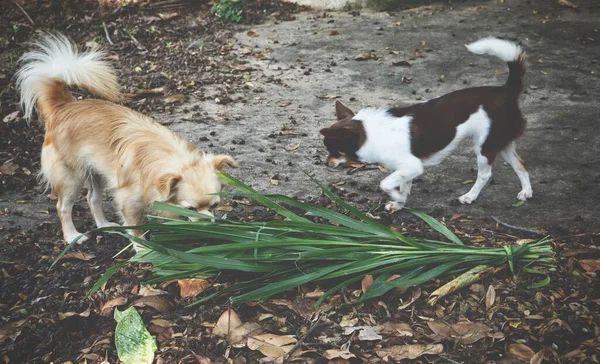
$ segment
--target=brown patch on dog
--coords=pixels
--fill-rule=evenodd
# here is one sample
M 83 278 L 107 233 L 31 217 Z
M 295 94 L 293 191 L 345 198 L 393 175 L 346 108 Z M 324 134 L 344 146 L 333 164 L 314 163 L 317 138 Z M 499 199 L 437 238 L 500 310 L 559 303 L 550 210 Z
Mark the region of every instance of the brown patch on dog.
M 356 152 L 362 147 L 366 140 L 366 133 L 363 125 L 361 121 L 352 119 L 355 114 L 347 107 L 337 100 L 335 105 L 338 122 L 327 128 L 320 129 L 320 133 L 325 136 L 324 143 L 329 152 L 326 163 L 329 166 L 338 165 L 338 159 L 343 156 L 352 159 L 357 159 Z
M 387 110 L 394 117 L 411 116 L 411 153 L 422 160 L 446 147 L 455 137 L 457 128 L 482 106 L 491 121 L 489 134 L 481 149 L 482 155 L 496 154 L 523 133 L 526 122 L 519 110 L 517 101 L 513 93 L 508 91 L 506 87 L 476 87 L 453 92 L 427 102 L 402 108 L 394 108 Z

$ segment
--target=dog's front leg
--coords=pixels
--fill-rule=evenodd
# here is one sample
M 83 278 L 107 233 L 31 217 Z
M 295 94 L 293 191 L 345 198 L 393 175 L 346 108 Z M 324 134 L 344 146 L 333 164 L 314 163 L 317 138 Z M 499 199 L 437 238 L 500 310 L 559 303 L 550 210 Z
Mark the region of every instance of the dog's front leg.
M 423 173 L 423 167 L 421 162 L 417 157 L 407 159 L 405 164 L 381 181 L 380 185 L 381 189 L 389 195 L 392 200 L 385 205 L 386 210 L 392 212 L 399 210 L 404 206 L 411 189 L 413 179 L 417 177 Z
M 131 189 L 125 188 L 121 188 L 115 192 L 115 198 L 117 205 L 125 226 L 134 226 L 142 224 L 144 221 L 144 213 L 146 209 L 146 205 L 144 204 L 142 196 Z M 144 233 L 142 230 L 135 230 L 131 229 L 127 231 L 131 236 L 142 237 Z M 133 249 L 137 251 L 141 248 L 135 243 L 133 245 Z

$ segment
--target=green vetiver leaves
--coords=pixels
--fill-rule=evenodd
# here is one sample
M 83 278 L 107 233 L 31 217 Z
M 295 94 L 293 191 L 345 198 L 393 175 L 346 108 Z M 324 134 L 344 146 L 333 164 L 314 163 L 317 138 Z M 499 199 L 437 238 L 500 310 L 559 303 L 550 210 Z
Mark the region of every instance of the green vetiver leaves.
M 150 282 L 193 277 L 208 278 L 219 276 L 222 282 L 237 282 L 224 288 L 207 290 L 196 304 L 220 295 L 229 295 L 234 305 L 250 301 L 263 300 L 292 288 L 311 282 L 332 281 L 331 287 L 316 304 L 321 304 L 326 298 L 350 285 L 361 281 L 366 274 L 374 275 L 374 282 L 360 298 L 351 304 L 357 304 L 382 295 L 395 288 L 419 285 L 438 278 L 466 271 L 478 265 L 509 265 L 511 271 L 545 275 L 543 280 L 529 287 L 537 288 L 549 283 L 549 277 L 541 271 L 553 266 L 553 253 L 549 238 L 525 245 L 494 248 L 465 246 L 458 237 L 440 222 L 423 212 L 407 209 L 448 240 L 438 241 L 406 236 L 388 227 L 343 201 L 324 185 L 313 180 L 326 195 L 347 214 L 299 201 L 283 195 L 259 193 L 244 183 L 225 173 L 219 172 L 219 176 L 237 190 L 229 195 L 250 197 L 284 218 L 263 222 L 241 222 L 217 218 L 213 221 L 198 213 L 163 203 L 155 203 L 154 209 L 189 217 L 206 218 L 195 222 L 168 220 L 161 223 L 154 217 L 146 224 L 135 229 L 147 231 L 146 239 L 134 238 L 124 233 L 125 227 L 101 229 L 127 236 L 143 247 L 130 261 L 152 263 L 154 275 Z M 118 270 L 119 265 L 105 274 L 89 295 Z

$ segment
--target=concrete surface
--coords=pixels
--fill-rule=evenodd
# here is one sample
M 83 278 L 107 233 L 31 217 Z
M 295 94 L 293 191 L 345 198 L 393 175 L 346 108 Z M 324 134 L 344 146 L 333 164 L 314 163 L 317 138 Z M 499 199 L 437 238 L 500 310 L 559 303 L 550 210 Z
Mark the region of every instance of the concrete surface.
M 584 227 L 595 229 L 600 228 L 600 132 L 598 120 L 600 116 L 600 20 L 599 5 L 593 1 L 581 3 L 579 9 L 560 6 L 554 1 L 467 1 L 450 5 L 432 5 L 394 13 L 362 13 L 356 16 L 346 13 L 332 13 L 324 18 L 320 12 L 298 14 L 296 21 L 266 24 L 251 29 L 259 35 L 252 38 L 245 30 L 234 38 L 242 53 L 244 47 L 268 55 L 269 59 L 259 60 L 250 55 L 245 58 L 256 71 L 251 73 L 248 93 L 240 96 L 247 102 L 221 105 L 209 101 L 200 104 L 212 121 L 206 125 L 184 122 L 172 124 L 173 129 L 186 135 L 201 147 L 211 142 L 216 150 L 229 152 L 239 160 L 242 167 L 232 173 L 263 191 L 292 194 L 300 197 L 313 196 L 319 193 L 302 172 L 306 170 L 327 183 L 347 182 L 342 187 L 376 201 L 384 201 L 385 197 L 377 186 L 385 174 L 377 170 L 358 172 L 350 176 L 343 170 L 333 170 L 322 165 L 326 155 L 318 130 L 334 122 L 334 99 L 319 99 L 317 95 L 336 95 L 355 111 L 367 105 L 385 106 L 418 102 L 467 86 L 498 85 L 506 82 L 507 66 L 497 59 L 470 54 L 463 45 L 485 36 L 500 36 L 521 42 L 529 56 L 525 93 L 521 98 L 522 109 L 529 123 L 525 134 L 518 144 L 518 151 L 527 164 L 532 178 L 534 198 L 521 207 L 512 207 L 520 188 L 519 181 L 509 166 L 499 160 L 494 164 L 493 179 L 472 206 L 457 205 L 456 198 L 469 189 L 468 181 L 476 178 L 475 158 L 468 145 L 457 151 L 441 165 L 429 168 L 415 185 L 406 205 L 440 215 L 457 213 L 482 218 L 494 215 L 506 222 L 523 226 L 546 228 Z M 358 61 L 353 58 L 365 52 L 374 52 L 379 60 Z M 412 67 L 392 66 L 397 61 L 408 61 Z M 280 178 L 278 187 L 271 184 L 272 176 Z M 281 130 L 289 130 L 289 134 L 280 135 Z
M 301 171 L 307 171 L 322 181 L 340 186 L 356 194 L 354 200 L 364 197 L 376 204 L 388 200 L 378 186 L 386 174 L 378 170 L 360 171 L 348 176 L 343 169 L 333 170 L 324 166 L 326 153 L 318 130 L 334 122 L 334 99 L 321 99 L 316 96 L 335 95 L 355 111 L 365 106 L 386 106 L 419 102 L 466 86 L 499 85 L 506 81 L 508 67 L 499 60 L 469 53 L 464 44 L 489 35 L 504 37 L 521 42 L 529 56 L 525 93 L 521 98 L 521 107 L 530 124 L 517 147 L 531 174 L 534 197 L 523 206 L 513 207 L 520 185 L 517 177 L 509 166 L 498 160 L 494 165 L 492 183 L 487 186 L 473 205 L 461 206 L 456 199 L 471 188 L 468 182 L 476 179 L 475 155 L 466 144 L 438 166 L 430 167 L 414 185 L 406 206 L 424 210 L 438 217 L 459 214 L 485 220 L 492 215 L 510 224 L 559 232 L 579 227 L 583 231 L 597 231 L 600 227 L 600 123 L 600 3 L 595 1 L 581 2 L 578 9 L 560 6 L 554 1 L 495 0 L 491 1 L 453 1 L 454 5 L 430 5 L 392 13 L 333 13 L 323 16 L 323 11 L 298 14 L 295 21 L 272 22 L 245 30 L 230 40 L 239 50 L 241 60 L 255 69 L 248 73 L 248 93 L 230 96 L 245 101 L 222 104 L 211 101 L 195 102 L 193 95 L 173 115 L 151 115 L 158 119 L 169 120 L 171 128 L 206 150 L 231 153 L 242 165 L 231 173 L 264 192 L 290 194 L 302 198 L 319 195 L 319 191 Z M 55 203 L 42 194 L 40 186 L 40 194 L 23 204 L 17 194 L 2 206 L 30 217 L 20 223 L 34 228 L 48 218 L 47 212 Z M 191 123 L 184 110 L 199 105 L 206 118 Z M 86 218 L 86 227 L 92 224 L 83 197 L 78 205 Z M 378 60 L 356 61 L 355 56 L 373 52 Z M 206 90 L 216 96 L 226 93 L 227 85 Z M 391 66 L 405 60 L 412 66 Z M 268 55 L 268 59 L 257 59 L 257 53 Z M 253 30 L 258 36 L 248 36 L 248 30 Z

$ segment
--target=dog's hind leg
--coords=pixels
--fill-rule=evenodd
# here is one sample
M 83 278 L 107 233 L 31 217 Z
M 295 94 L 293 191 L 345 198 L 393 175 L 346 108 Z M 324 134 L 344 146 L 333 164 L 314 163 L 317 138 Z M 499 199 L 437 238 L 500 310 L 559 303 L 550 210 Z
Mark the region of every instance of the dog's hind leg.
M 484 155 L 482 155 L 479 147 L 476 147 L 477 161 L 478 168 L 478 172 L 476 181 L 470 191 L 463 195 L 459 197 L 460 203 L 465 204 L 470 204 L 477 199 L 481 191 L 485 186 L 491 177 L 492 175 L 492 164 L 497 154 L 489 152 Z
M 511 166 L 517 175 L 520 181 L 522 189 L 517 196 L 518 200 L 525 201 L 533 195 L 529 174 L 523 162 L 516 152 L 514 142 L 508 145 L 503 151 L 502 149 L 501 155 L 506 162 L 511 165 Z
M 61 224 L 64 239 L 66 243 L 71 243 L 74 239 L 79 238 L 76 242 L 81 243 L 89 239 L 76 230 L 72 217 L 73 206 L 81 190 L 83 183 L 79 178 L 77 172 L 69 168 L 63 163 L 55 150 L 52 146 L 46 146 L 42 149 L 41 164 L 42 172 L 44 176 L 51 185 L 54 193 L 58 198 L 57 205 L 57 211 Z
M 423 166 L 421 160 L 416 157 L 413 156 L 403 159 L 403 164 L 391 174 L 381 181 L 380 185 L 381 189 L 389 195 L 392 200 L 386 204 L 385 209 L 388 211 L 393 212 L 402 208 L 405 204 L 411 189 L 413 179 L 417 177 L 423 173 Z
M 103 182 L 99 176 L 92 175 L 88 178 L 87 183 L 88 190 L 87 197 L 88 204 L 93 217 L 97 227 L 100 228 L 110 226 L 119 226 L 118 224 L 110 222 L 105 217 L 102 206 L 102 199 L 103 191 L 104 187 Z

